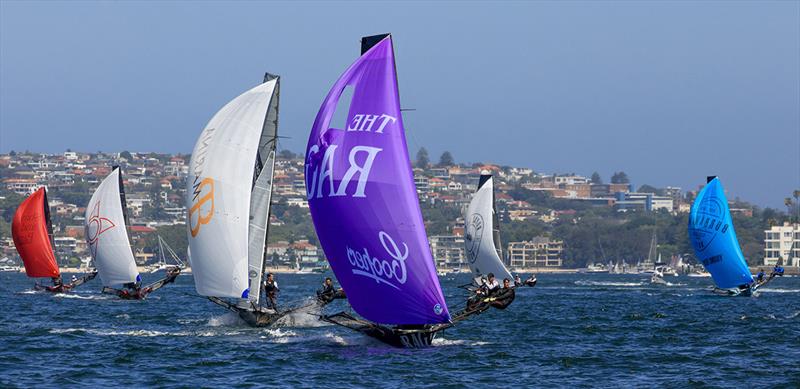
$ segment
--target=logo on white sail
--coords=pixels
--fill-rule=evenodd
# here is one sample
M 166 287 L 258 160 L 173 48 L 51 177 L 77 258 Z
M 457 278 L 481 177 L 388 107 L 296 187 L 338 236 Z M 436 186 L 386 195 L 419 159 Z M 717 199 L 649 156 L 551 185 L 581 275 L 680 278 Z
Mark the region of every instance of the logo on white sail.
M 105 232 L 115 227 L 115 223 L 106 217 L 100 215 L 100 201 L 97 201 L 93 208 L 89 218 L 86 222 L 86 237 L 89 244 L 92 255 L 95 257 L 97 253 L 97 247 L 101 235 Z
M 352 250 L 349 246 L 346 248 L 348 261 L 353 266 L 352 273 L 356 275 L 363 276 L 375 280 L 376 283 L 382 283 L 399 290 L 399 285 L 405 284 L 407 277 L 406 267 L 405 262 L 408 256 L 408 246 L 401 242 L 402 246 L 402 251 L 393 238 L 383 231 L 379 231 L 379 237 L 380 241 L 388 256 L 392 258 L 391 260 L 380 259 L 376 257 L 372 257 L 366 248 L 361 251 Z
M 472 263 L 476 262 L 482 239 L 484 224 L 481 214 L 475 213 L 467 220 L 465 238 L 467 259 Z

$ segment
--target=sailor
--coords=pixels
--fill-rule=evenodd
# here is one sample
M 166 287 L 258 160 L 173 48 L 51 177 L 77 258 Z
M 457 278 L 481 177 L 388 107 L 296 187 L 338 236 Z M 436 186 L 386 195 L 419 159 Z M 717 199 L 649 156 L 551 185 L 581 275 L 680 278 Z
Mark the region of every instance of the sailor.
M 71 277 L 71 283 L 73 283 L 73 284 L 78 281 L 78 278 L 73 274 Z
M 276 299 L 277 301 L 277 294 L 279 291 L 278 285 L 274 278 L 273 273 L 268 273 L 266 279 L 263 283 L 263 288 L 265 293 L 267 297 L 267 307 L 277 310 Z
M 321 289 L 316 292 L 318 300 L 325 303 L 328 303 L 332 301 L 336 298 L 336 290 L 333 285 L 332 279 L 330 277 L 326 277 L 324 281 Z
M 777 264 L 776 264 L 773 270 L 771 277 L 778 276 L 783 276 L 784 272 L 784 271 L 783 267 Z
M 58 277 L 52 277 L 52 281 L 54 286 L 57 287 L 59 287 L 63 285 L 63 282 L 61 276 L 56 276 Z
M 499 287 L 499 284 L 495 277 L 494 273 L 489 273 L 488 275 L 488 279 L 485 285 L 486 285 L 486 291 L 488 295 L 491 295 L 497 292 Z
M 764 269 L 759 269 L 759 271 L 757 274 L 757 283 L 761 284 L 764 280 L 765 272 L 762 270 Z
M 514 278 L 514 287 L 523 285 L 521 279 L 519 275 L 516 275 Z
M 525 281 L 525 285 L 533 287 L 536 284 L 537 280 L 536 276 L 537 275 L 533 274 Z
M 489 303 L 494 307 L 500 309 L 504 309 L 514 301 L 515 295 L 515 289 L 510 285 L 510 281 L 507 277 L 503 281 L 503 288 L 497 288 L 494 296 L 495 298 Z

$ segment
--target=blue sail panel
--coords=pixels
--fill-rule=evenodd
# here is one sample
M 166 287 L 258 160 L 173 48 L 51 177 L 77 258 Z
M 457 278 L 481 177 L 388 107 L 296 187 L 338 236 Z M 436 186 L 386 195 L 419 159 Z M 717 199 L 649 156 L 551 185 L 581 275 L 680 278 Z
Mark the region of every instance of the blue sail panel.
M 727 200 L 718 178 L 714 178 L 700 191 L 692 206 L 688 224 L 688 234 L 697 258 L 711 275 L 718 288 L 728 289 L 751 284 L 753 279 L 741 250 L 733 225 Z

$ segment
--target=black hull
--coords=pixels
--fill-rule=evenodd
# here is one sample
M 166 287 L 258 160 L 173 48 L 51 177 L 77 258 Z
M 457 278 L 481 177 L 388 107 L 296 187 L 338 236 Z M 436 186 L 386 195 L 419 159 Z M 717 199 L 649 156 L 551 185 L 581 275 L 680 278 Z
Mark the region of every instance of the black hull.
M 268 327 L 273 325 L 280 319 L 299 310 L 308 308 L 315 305 L 320 306 L 325 305 L 317 301 L 313 303 L 297 307 L 284 311 L 280 311 L 266 310 L 262 308 L 243 307 L 229 302 L 216 297 L 208 297 L 209 300 L 235 313 L 251 327 Z
M 272 313 L 246 310 L 246 309 L 237 308 L 236 311 L 240 318 L 247 323 L 250 327 L 267 327 L 272 325 L 279 319 L 284 316 L 284 314 L 278 313 Z
M 117 289 L 109 287 L 104 287 L 101 293 L 115 295 L 124 300 L 143 300 L 151 293 L 161 288 L 170 283 L 173 283 L 182 270 L 176 266 L 168 270 L 165 277 L 151 284 L 144 287 L 133 289 Z
M 71 292 L 72 288 L 67 285 L 57 286 L 46 286 L 38 284 L 34 284 L 34 289 L 38 291 L 43 291 L 55 294 L 63 293 L 67 293 Z
M 439 332 L 451 326 L 449 324 L 437 325 L 430 325 L 418 326 L 418 328 L 402 327 L 389 327 L 358 319 L 344 312 L 341 312 L 333 315 L 322 316 L 321 320 L 333 324 L 339 325 L 364 334 L 391 346 L 399 348 L 423 348 L 430 347 Z

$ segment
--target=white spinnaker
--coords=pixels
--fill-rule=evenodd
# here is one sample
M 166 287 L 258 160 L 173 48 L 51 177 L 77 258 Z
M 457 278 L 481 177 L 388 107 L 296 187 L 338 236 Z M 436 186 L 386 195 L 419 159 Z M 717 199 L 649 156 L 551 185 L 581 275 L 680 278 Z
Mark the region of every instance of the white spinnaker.
M 193 150 L 187 182 L 187 222 L 191 264 L 197 292 L 205 296 L 248 298 L 249 293 L 259 293 L 258 288 L 249 291 L 248 262 L 248 239 L 250 204 L 256 155 L 267 111 L 277 80 L 271 80 L 253 88 L 232 100 L 213 117 L 202 132 Z
M 102 281 L 105 286 L 115 286 L 138 281 L 139 277 L 126 228 L 126 224 L 120 188 L 121 182 L 119 169 L 115 168 L 101 183 L 95 191 L 87 206 L 85 217 L 85 225 L 86 239 L 93 257 L 95 266 Z
M 468 208 L 465 219 L 465 244 L 468 263 L 474 276 L 485 276 L 492 272 L 499 281 L 505 278 L 514 279 L 503 263 L 494 244 L 493 235 L 494 220 L 493 215 L 493 179 L 489 178 L 479 188 L 474 195 Z

